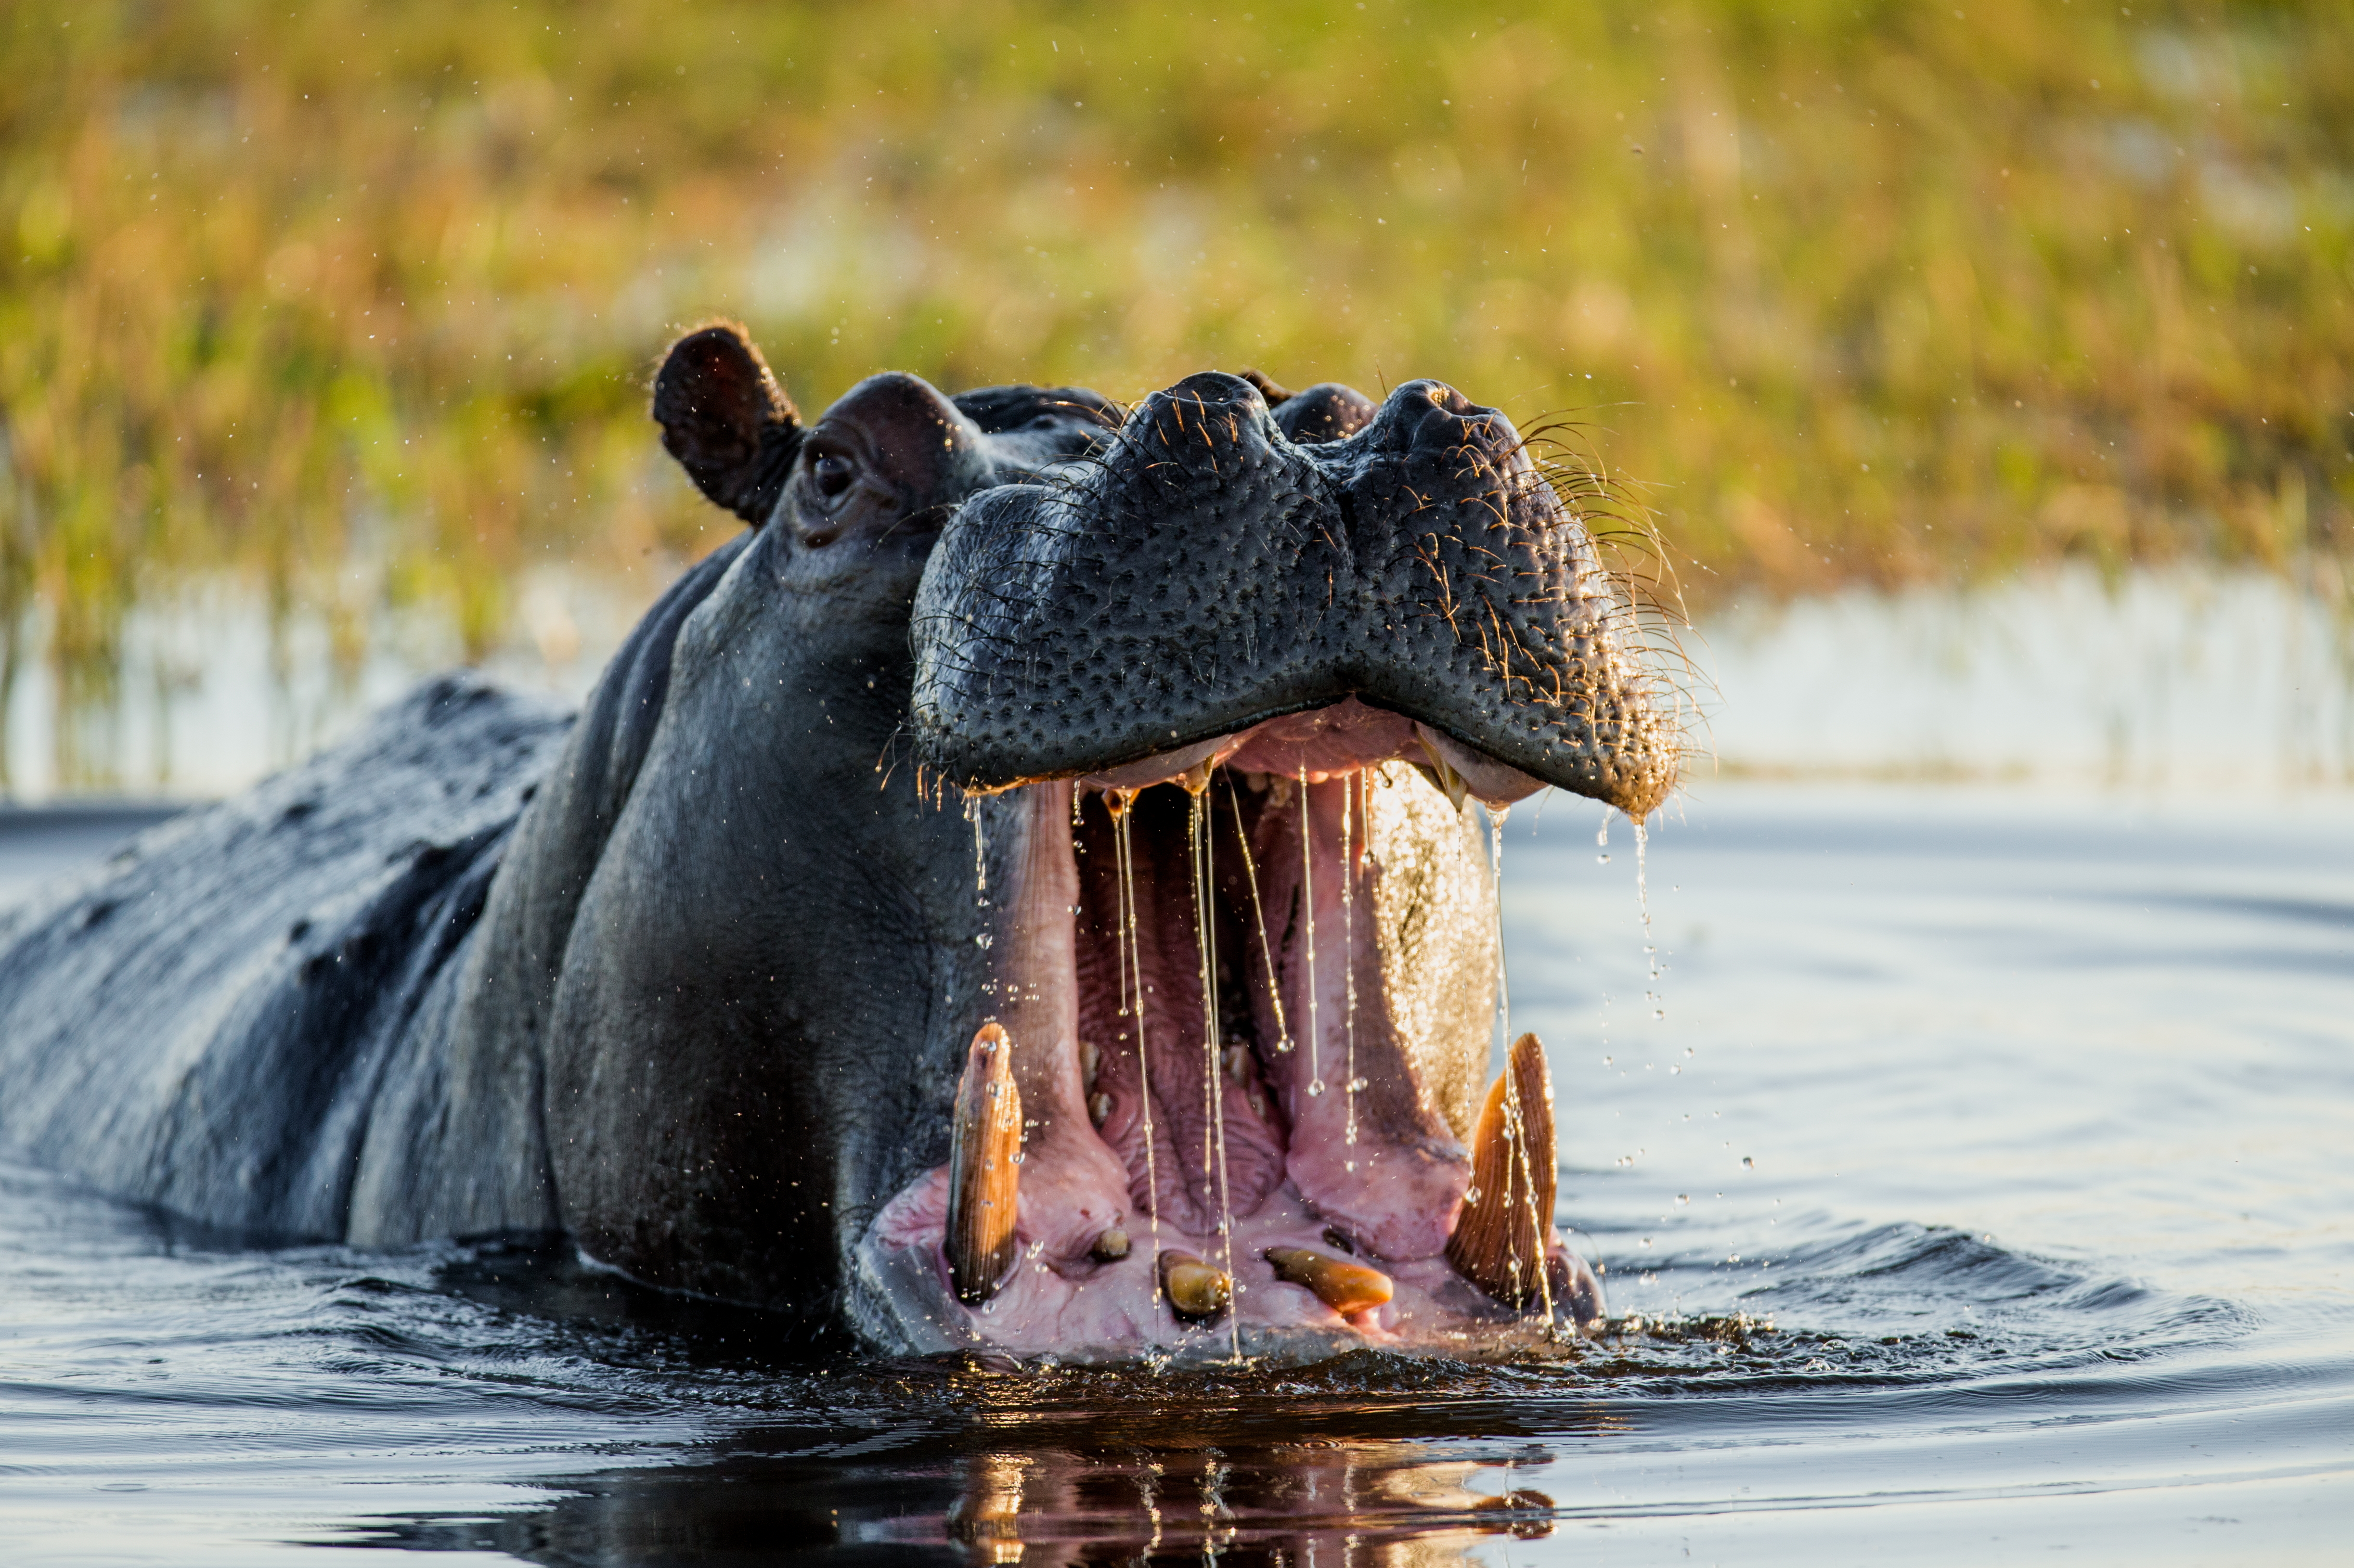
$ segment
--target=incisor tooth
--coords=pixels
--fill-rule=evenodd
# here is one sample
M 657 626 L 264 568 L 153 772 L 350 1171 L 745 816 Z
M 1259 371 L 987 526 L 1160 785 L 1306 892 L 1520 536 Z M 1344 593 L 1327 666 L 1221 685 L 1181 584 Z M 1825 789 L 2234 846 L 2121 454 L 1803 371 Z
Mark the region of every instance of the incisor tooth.
M 1472 1182 L 1446 1249 L 1449 1263 L 1464 1277 L 1508 1305 L 1523 1306 L 1539 1298 L 1555 1195 L 1556 1174 L 1552 1087 L 1543 1048 L 1532 1033 L 1513 1043 L 1504 1070 L 1489 1092 L 1473 1142 Z
M 1013 1043 L 1001 1025 L 984 1023 L 970 1044 L 953 1110 L 949 1200 L 944 1249 L 958 1298 L 973 1305 L 989 1300 L 1014 1260 L 1019 1167 L 1023 1122 L 1021 1097 L 1012 1073 Z
M 1331 1256 L 1305 1248 L 1274 1246 L 1264 1253 L 1278 1278 L 1309 1289 L 1335 1312 L 1347 1316 L 1387 1303 L 1394 1293 L 1392 1280 L 1384 1272 L 1352 1261 Z
M 1099 1128 L 1105 1125 L 1113 1108 L 1113 1099 L 1108 1093 L 1098 1091 L 1090 1096 L 1087 1103 L 1090 1118 L 1093 1125 Z
M 1224 1311 L 1231 1299 L 1232 1283 L 1226 1273 L 1189 1254 L 1166 1250 L 1160 1255 L 1159 1264 L 1162 1288 L 1178 1316 L 1195 1320 L 1213 1319 Z
M 1458 812 L 1461 810 L 1468 790 L 1466 782 L 1426 737 L 1417 733 L 1416 739 L 1428 759 L 1428 765 L 1423 770 L 1447 797 Z

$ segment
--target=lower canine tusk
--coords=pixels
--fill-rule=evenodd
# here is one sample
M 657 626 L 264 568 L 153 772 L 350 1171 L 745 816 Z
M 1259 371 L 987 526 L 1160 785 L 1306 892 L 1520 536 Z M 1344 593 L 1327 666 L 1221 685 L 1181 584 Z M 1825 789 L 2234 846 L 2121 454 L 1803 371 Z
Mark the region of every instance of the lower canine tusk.
M 1159 1264 L 1162 1287 L 1174 1311 L 1181 1317 L 1202 1321 L 1216 1317 L 1225 1309 L 1232 1297 L 1232 1281 L 1225 1272 L 1189 1254 L 1166 1250 L 1160 1255 Z
M 1522 1034 L 1512 1045 L 1505 1067 L 1488 1095 L 1474 1139 L 1472 1181 L 1446 1253 L 1456 1271 L 1500 1300 L 1519 1308 L 1541 1298 L 1556 1188 L 1553 1111 L 1549 1073 L 1542 1046 L 1534 1033 Z
M 969 1305 L 989 1300 L 1013 1261 L 1023 1114 L 1021 1097 L 1012 1073 L 1013 1043 L 1000 1024 L 984 1023 L 970 1044 L 953 1110 L 949 1197 L 944 1250 L 956 1295 Z
M 1394 1290 L 1390 1277 L 1377 1269 L 1349 1260 L 1332 1257 L 1306 1248 L 1272 1247 L 1264 1254 L 1279 1279 L 1305 1287 L 1335 1312 L 1346 1317 L 1390 1302 Z

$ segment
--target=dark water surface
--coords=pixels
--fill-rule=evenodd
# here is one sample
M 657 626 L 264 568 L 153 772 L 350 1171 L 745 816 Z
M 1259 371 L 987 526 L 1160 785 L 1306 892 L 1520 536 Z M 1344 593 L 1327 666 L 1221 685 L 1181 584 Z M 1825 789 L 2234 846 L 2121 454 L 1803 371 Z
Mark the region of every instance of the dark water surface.
M 1304 1367 L 1159 1372 L 898 1363 L 786 1348 L 763 1316 L 659 1298 L 584 1269 L 560 1247 L 248 1250 L 20 1168 L 0 1167 L 0 1562 L 243 1563 L 331 1549 L 417 1550 L 549 1563 L 1204 1561 L 1339 1563 L 1961 1561 L 2348 1562 L 2354 1502 L 2354 802 L 2326 800 L 2251 811 L 1922 789 L 1795 792 L 1713 785 L 1651 836 L 1650 904 L 1665 973 L 1648 979 L 1625 822 L 1598 864 L 1594 809 L 1559 800 L 1509 824 L 1506 904 L 1515 1022 L 1552 1046 L 1563 1131 L 1562 1217 L 1605 1265 L 1619 1332 L 1543 1358 L 1479 1367 L 1357 1355 Z M 0 897 L 104 847 L 122 821 L 0 819 Z

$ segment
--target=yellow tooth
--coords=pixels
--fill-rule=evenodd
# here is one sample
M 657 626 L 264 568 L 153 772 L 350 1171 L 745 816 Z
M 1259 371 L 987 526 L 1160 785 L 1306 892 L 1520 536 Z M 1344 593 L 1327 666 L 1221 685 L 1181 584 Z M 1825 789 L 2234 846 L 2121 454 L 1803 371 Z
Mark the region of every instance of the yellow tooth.
M 1123 1227 L 1114 1226 L 1102 1231 L 1091 1247 L 1091 1255 L 1099 1261 L 1116 1261 L 1126 1257 L 1130 1248 L 1130 1239 Z
M 1097 1076 L 1100 1065 L 1100 1051 L 1093 1042 L 1082 1041 L 1079 1045 L 1083 1084 L 1092 1086 Z
M 1392 1279 L 1381 1271 L 1350 1260 L 1333 1257 L 1306 1248 L 1273 1247 L 1264 1253 L 1278 1278 L 1307 1288 L 1337 1313 L 1348 1316 L 1387 1303 L 1394 1293 Z
M 944 1249 L 956 1295 L 970 1305 L 990 1299 L 1013 1261 L 1023 1113 L 1021 1097 L 1012 1071 L 1013 1043 L 1002 1027 L 992 1022 L 981 1027 L 970 1045 L 953 1110 L 949 1200 Z
M 1099 1129 L 1106 1123 L 1113 1108 L 1113 1098 L 1107 1093 L 1099 1091 L 1089 1097 L 1087 1104 L 1091 1123 Z
M 1416 740 L 1430 761 L 1427 771 L 1437 785 L 1445 792 L 1459 814 L 1469 789 L 1466 782 L 1426 737 L 1417 732 Z
M 1458 1272 L 1499 1299 L 1518 1307 L 1539 1299 L 1555 1194 L 1556 1173 L 1552 1087 L 1543 1048 L 1533 1033 L 1514 1042 L 1504 1070 L 1490 1091 L 1474 1138 L 1472 1182 L 1446 1249 L 1448 1260 Z
M 1225 1272 L 1189 1254 L 1166 1250 L 1160 1255 L 1160 1270 L 1162 1288 L 1175 1312 L 1182 1318 L 1199 1320 L 1213 1319 L 1224 1312 L 1232 1298 L 1232 1281 Z

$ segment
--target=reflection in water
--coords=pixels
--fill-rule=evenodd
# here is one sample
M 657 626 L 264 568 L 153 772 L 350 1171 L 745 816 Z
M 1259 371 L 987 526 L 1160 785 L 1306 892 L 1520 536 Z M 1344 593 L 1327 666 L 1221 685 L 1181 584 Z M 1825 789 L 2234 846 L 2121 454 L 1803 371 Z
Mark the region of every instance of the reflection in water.
M 1627 1347 L 1565 1347 L 1557 1358 L 1480 1368 L 1366 1352 L 1303 1366 L 1179 1371 L 1038 1365 L 973 1356 L 829 1361 L 835 1348 L 747 1351 L 776 1341 L 777 1321 L 760 1313 L 670 1298 L 580 1266 L 566 1246 L 483 1245 L 437 1271 L 440 1288 L 507 1312 L 625 1333 L 653 1331 L 703 1376 L 790 1413 L 738 1425 L 688 1464 L 554 1478 L 546 1507 L 493 1520 L 408 1519 L 360 1531 L 361 1541 L 419 1549 L 491 1549 L 543 1563 L 735 1563 L 794 1551 L 928 1552 L 950 1562 L 1043 1563 L 1155 1561 L 1364 1564 L 1457 1563 L 1474 1542 L 1550 1535 L 1555 1505 L 1520 1473 L 1557 1457 L 1559 1439 L 1623 1427 L 1600 1403 L 1548 1411 L 1539 1424 L 1552 1442 L 1520 1430 L 1508 1407 L 1586 1361 L 1605 1374 L 1632 1371 Z M 1715 1324 L 1658 1332 L 1661 1347 L 1748 1337 L 1737 1327 Z

